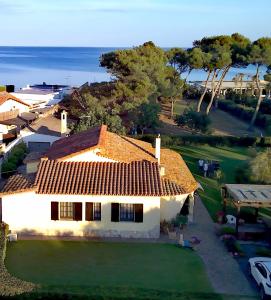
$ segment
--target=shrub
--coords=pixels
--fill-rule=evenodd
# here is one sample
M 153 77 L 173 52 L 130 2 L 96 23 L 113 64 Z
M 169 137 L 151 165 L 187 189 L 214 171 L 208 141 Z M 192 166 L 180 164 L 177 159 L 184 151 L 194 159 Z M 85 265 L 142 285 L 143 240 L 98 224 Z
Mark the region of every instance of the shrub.
M 256 252 L 256 255 L 264 257 L 271 257 L 271 249 L 264 247 L 260 247 L 258 248 L 257 248 L 255 252 Z
M 1 171 L 4 178 L 6 178 L 12 175 L 16 172 L 17 167 L 22 163 L 25 156 L 27 152 L 27 148 L 25 144 L 23 143 L 19 143 L 21 144 L 16 145 L 11 151 L 7 159 L 3 162 Z
M 175 120 L 178 126 L 184 126 L 189 128 L 203 133 L 208 133 L 211 122 L 210 118 L 207 115 L 193 111 L 194 110 L 189 109 L 184 111 L 183 115 L 177 116 Z
M 235 229 L 232 227 L 226 226 L 228 227 L 223 227 L 219 230 L 219 234 L 220 236 L 227 235 L 233 235 L 234 237 L 235 233 Z

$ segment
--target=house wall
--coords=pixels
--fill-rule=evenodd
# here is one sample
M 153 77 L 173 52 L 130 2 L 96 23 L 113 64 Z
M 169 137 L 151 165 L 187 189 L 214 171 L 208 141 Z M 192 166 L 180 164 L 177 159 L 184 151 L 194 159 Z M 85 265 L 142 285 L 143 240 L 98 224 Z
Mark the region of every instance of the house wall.
M 170 221 L 171 219 L 176 217 L 176 216 L 180 211 L 185 201 L 188 196 L 188 194 L 184 194 L 182 195 L 174 196 L 162 197 L 161 200 L 161 207 L 160 220 L 163 221 L 163 220 Z
M 9 127 L 11 126 L 0 124 L 0 132 L 3 134 L 7 134 L 9 131 Z
M 88 162 L 114 162 L 114 160 L 104 157 L 98 155 L 98 154 L 100 150 L 98 149 L 94 149 L 96 150 L 91 150 L 74 156 L 66 159 L 63 161 L 72 162 L 70 161 L 77 162 L 83 161 Z
M 1 106 L 0 104 L 0 112 L 5 112 L 18 109 L 20 112 L 20 113 L 29 111 L 29 107 L 18 102 L 10 99 L 10 100 L 5 101 Z
M 37 235 L 54 235 L 94 236 L 117 237 L 144 238 L 155 238 L 159 237 L 160 231 L 160 197 L 128 197 L 106 196 L 58 195 L 38 195 L 33 192 L 24 193 L 2 196 L 3 214 L 3 221 L 9 224 L 11 230 L 18 233 Z M 64 202 L 83 202 L 83 221 L 51 221 L 51 201 Z M 111 222 L 111 203 L 138 203 L 143 204 L 143 223 L 125 222 Z M 85 215 L 85 202 L 101 202 L 101 221 L 84 221 Z

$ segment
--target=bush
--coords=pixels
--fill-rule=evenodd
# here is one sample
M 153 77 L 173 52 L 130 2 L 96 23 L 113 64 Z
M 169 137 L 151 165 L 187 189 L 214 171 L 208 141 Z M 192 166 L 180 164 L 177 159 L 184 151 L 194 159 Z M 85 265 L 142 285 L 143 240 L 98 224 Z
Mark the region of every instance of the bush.
M 206 115 L 201 113 L 196 112 L 191 109 L 184 111 L 183 115 L 177 116 L 175 120 L 178 126 L 182 126 L 190 128 L 190 129 L 204 133 L 206 133 L 211 129 L 209 129 L 211 122 L 210 118 Z
M 16 145 L 11 151 L 7 159 L 3 162 L 1 170 L 2 174 L 3 177 L 6 178 L 12 175 L 16 172 L 17 167 L 22 163 L 25 156 L 27 152 L 27 148 L 25 144 L 23 143 L 19 143 L 21 144 Z
M 218 235 L 220 236 L 227 235 L 233 235 L 234 237 L 235 233 L 235 229 L 232 227 L 227 227 L 229 226 L 220 228 Z
M 232 147 L 236 146 L 241 147 L 256 147 L 254 146 L 263 147 L 271 147 L 271 137 L 264 137 L 260 138 L 254 137 L 242 137 L 220 136 L 208 136 L 198 135 L 194 135 L 180 136 L 173 136 L 163 135 L 161 140 L 162 146 L 167 147 L 189 145 L 200 145 L 207 144 L 211 146 L 227 146 Z M 155 139 L 156 135 L 147 134 L 149 135 L 138 136 L 137 138 L 144 141 L 154 144 Z
M 264 247 L 260 247 L 256 249 L 256 255 L 258 256 L 267 257 L 271 257 L 271 249 Z

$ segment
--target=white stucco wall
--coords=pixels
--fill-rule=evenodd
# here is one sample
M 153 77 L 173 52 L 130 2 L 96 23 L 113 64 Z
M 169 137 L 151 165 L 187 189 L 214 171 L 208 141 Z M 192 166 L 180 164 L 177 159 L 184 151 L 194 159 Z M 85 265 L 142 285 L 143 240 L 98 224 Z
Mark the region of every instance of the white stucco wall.
M 7 134 L 9 131 L 9 127 L 11 126 L 0 124 L 0 133 L 5 134 Z
M 51 235 L 70 235 L 81 236 L 85 234 L 90 235 L 136 237 L 150 237 L 151 233 L 155 237 L 159 237 L 160 225 L 160 197 L 128 197 L 106 196 L 89 196 L 67 195 L 39 195 L 32 192 L 24 193 L 2 196 L 2 201 L 3 221 L 9 224 L 11 230 L 15 232 L 20 233 Z M 143 223 L 125 222 L 111 222 L 111 203 L 138 203 L 143 204 L 144 215 L 143 218 Z M 83 221 L 51 221 L 51 201 L 64 202 L 83 202 Z M 101 221 L 84 221 L 85 217 L 85 202 L 101 202 Z
M 72 162 L 82 162 L 80 161 L 89 162 L 114 162 L 114 160 L 109 158 L 103 157 L 96 154 L 100 152 L 99 148 L 94 150 L 90 150 L 71 157 L 63 160 L 63 161 Z
M 5 112 L 18 109 L 20 113 L 29 111 L 29 107 L 18 102 L 11 99 L 6 101 L 1 105 L 0 106 L 0 112 Z
M 170 221 L 171 219 L 176 217 L 176 216 L 180 211 L 185 201 L 189 194 L 184 194 L 182 195 L 174 196 L 170 197 L 170 196 L 161 198 L 161 206 L 160 217 L 161 221 L 166 220 L 166 221 Z

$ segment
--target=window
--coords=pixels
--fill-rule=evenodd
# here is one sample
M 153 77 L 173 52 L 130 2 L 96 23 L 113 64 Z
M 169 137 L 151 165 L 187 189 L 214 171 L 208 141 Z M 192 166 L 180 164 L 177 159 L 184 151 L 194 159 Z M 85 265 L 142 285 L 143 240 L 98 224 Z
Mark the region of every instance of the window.
M 132 204 L 120 204 L 120 221 L 128 221 L 133 222 L 134 220 L 134 205 Z
M 264 267 L 259 263 L 258 264 L 257 262 L 256 267 L 260 273 L 264 278 L 267 278 L 267 273 Z
M 62 219 L 73 220 L 74 216 L 73 205 L 73 203 L 69 202 L 60 202 L 60 219 Z
M 99 203 L 87 202 L 86 205 L 85 216 L 85 220 L 88 221 L 100 221 L 101 219 L 101 203 Z
M 118 222 L 122 221 L 139 223 L 143 223 L 144 213 L 144 211 L 143 204 L 127 204 L 111 203 L 111 222 Z
M 93 203 L 93 219 L 96 220 L 101 220 L 101 203 Z

